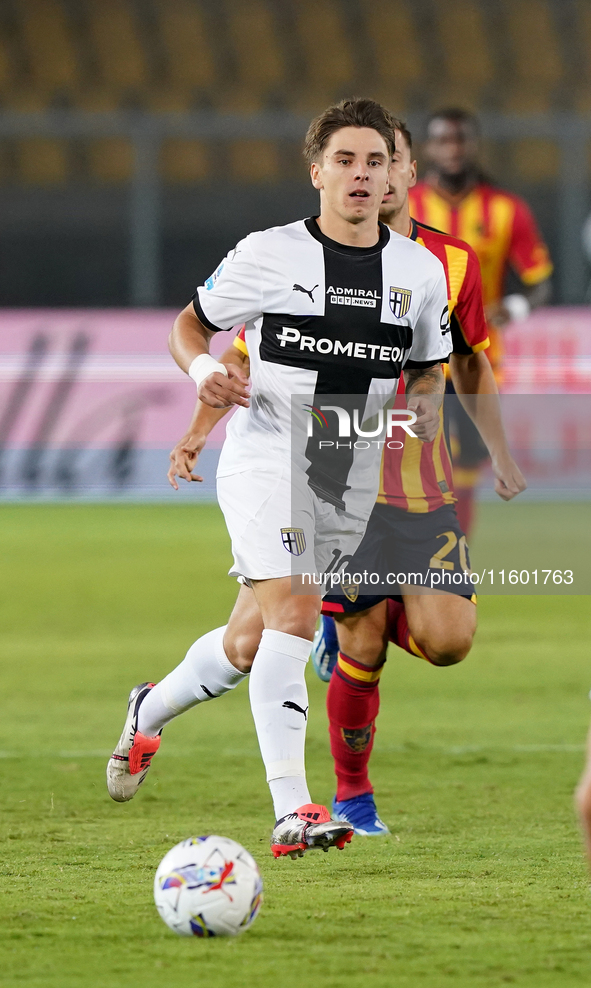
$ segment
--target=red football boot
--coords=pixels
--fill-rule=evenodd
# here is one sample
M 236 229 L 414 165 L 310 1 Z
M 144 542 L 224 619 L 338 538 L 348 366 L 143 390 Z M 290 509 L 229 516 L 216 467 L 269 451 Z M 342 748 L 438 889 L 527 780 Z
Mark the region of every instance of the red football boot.
M 293 858 L 302 857 L 305 851 L 316 848 L 326 851 L 333 846 L 341 849 L 351 841 L 354 831 L 350 824 L 332 819 L 327 808 L 317 804 L 306 804 L 277 821 L 271 839 L 271 848 L 274 858 L 289 855 Z

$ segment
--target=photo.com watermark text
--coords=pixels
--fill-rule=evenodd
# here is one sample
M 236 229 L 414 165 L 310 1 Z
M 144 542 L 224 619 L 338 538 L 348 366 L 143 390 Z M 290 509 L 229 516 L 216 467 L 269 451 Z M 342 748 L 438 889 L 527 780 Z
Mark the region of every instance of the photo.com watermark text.
M 302 585 L 322 586 L 332 589 L 336 587 L 359 588 L 375 588 L 379 586 L 395 586 L 410 585 L 426 587 L 430 589 L 443 589 L 454 586 L 464 586 L 471 589 L 476 586 L 491 585 L 526 585 L 545 586 L 549 584 L 563 584 L 568 586 L 574 584 L 574 575 L 572 570 L 537 569 L 533 570 L 483 570 L 481 574 L 467 570 L 453 572 L 443 569 L 424 572 L 390 573 L 385 574 L 371 573 L 366 570 L 360 573 L 328 573 L 318 574 L 306 573 L 302 574 Z

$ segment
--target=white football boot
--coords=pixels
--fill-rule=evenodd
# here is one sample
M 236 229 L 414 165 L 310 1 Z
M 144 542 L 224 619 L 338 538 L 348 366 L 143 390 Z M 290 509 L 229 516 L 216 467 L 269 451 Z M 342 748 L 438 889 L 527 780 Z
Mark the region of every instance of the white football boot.
M 132 689 L 129 696 L 127 716 L 122 734 L 113 754 L 108 762 L 106 774 L 108 792 L 112 799 L 119 802 L 124 802 L 132 799 L 148 773 L 152 758 L 156 753 L 160 744 L 160 734 L 155 737 L 147 737 L 137 730 L 138 711 L 141 704 L 155 684 L 151 683 L 142 683 Z
M 271 849 L 274 857 L 289 855 L 294 859 L 303 856 L 305 851 L 316 848 L 328 851 L 329 847 L 335 846 L 339 849 L 343 849 L 346 843 L 351 841 L 354 831 L 350 824 L 332 819 L 327 808 L 317 804 L 307 804 L 277 821 L 271 837 Z

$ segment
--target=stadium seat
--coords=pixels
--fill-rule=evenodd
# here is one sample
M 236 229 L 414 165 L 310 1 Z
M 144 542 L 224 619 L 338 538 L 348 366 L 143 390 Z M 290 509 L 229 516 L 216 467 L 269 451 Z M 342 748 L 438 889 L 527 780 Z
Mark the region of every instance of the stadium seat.
M 578 78 L 574 96 L 575 109 L 584 114 L 591 113 L 591 7 L 586 0 L 579 0 L 576 10 L 576 28 L 581 41 L 581 47 L 583 54 L 583 71 Z
M 193 93 L 212 92 L 218 82 L 212 50 L 211 36 L 202 6 L 190 0 L 157 0 L 155 7 L 157 32 L 163 51 L 165 84 L 162 91 L 168 87 L 178 100 L 182 100 L 182 93 L 190 103 Z
M 17 20 L 27 65 L 27 74 L 33 90 L 37 90 L 50 100 L 58 96 L 68 93 L 78 85 L 80 76 L 79 60 L 71 25 L 66 15 L 64 5 L 58 0 L 19 0 L 16 8 Z
M 226 13 L 233 56 L 232 61 L 235 75 L 234 84 L 223 88 L 215 102 L 218 109 L 251 112 L 262 107 L 270 100 L 276 99 L 284 81 L 285 72 L 280 42 L 273 16 L 272 7 L 264 0 L 252 0 L 246 5 L 240 0 L 226 0 Z
M 507 93 L 504 102 L 504 109 L 511 113 L 530 113 L 551 111 L 554 91 L 560 81 L 563 70 L 559 35 L 547 0 L 504 0 L 504 24 L 511 48 L 513 72 L 508 81 Z
M 41 137 L 35 137 L 15 141 L 15 163 L 17 180 L 24 184 L 43 186 L 59 185 L 65 183 L 69 176 L 69 150 L 67 142 L 57 139 Z
M 129 141 L 122 138 L 104 138 L 89 142 L 86 153 L 88 176 L 93 181 L 100 184 L 121 184 L 129 181 L 133 171 L 133 148 Z
M 10 92 L 13 88 L 15 83 L 15 67 L 14 56 L 9 38 L 8 39 L 0 24 L 0 99 L 4 104 L 6 94 Z
M 119 110 L 121 94 L 120 90 L 101 85 L 99 86 L 91 86 L 78 90 L 72 94 L 72 102 L 74 107 L 85 112 L 94 113 L 100 113 L 113 112 Z
M 548 139 L 536 138 L 525 138 L 512 142 L 512 153 L 514 174 L 524 181 L 535 183 L 542 183 L 552 181 L 557 177 L 560 165 L 560 148 L 555 142 Z
M 171 88 L 167 86 L 156 86 L 143 94 L 143 105 L 147 111 L 156 114 L 167 113 L 187 113 L 195 109 L 195 102 L 199 103 L 199 99 L 191 89 Z
M 89 38 L 97 68 L 99 83 L 111 90 L 120 93 L 122 97 L 141 94 L 148 83 L 149 75 L 146 57 L 141 41 L 142 33 L 137 19 L 134 15 L 134 9 L 127 0 L 95 0 L 88 6 L 88 20 Z
M 34 113 L 43 111 L 49 109 L 53 103 L 53 98 L 49 91 L 30 87 L 18 86 L 10 89 L 3 94 L 2 99 L 5 108 L 9 110 L 21 113 Z
M 448 0 L 444 5 L 437 5 L 439 33 L 443 52 L 444 76 L 437 85 L 435 96 L 437 105 L 459 105 L 475 111 L 479 106 L 483 88 L 492 82 L 494 75 L 494 67 L 489 48 L 489 37 L 483 18 L 482 10 L 476 0 Z
M 210 171 L 210 164 L 209 145 L 201 141 L 192 139 L 169 139 L 162 144 L 160 163 L 160 171 L 164 180 L 172 184 L 189 185 L 201 182 L 208 178 Z
M 341 96 L 351 84 L 354 77 L 354 66 L 353 55 L 339 6 L 334 0 L 300 0 L 294 5 L 295 20 L 299 43 L 303 56 L 303 80 L 294 79 L 288 94 L 289 103 L 297 112 L 319 112 L 329 102 Z
M 370 43 L 372 48 L 371 55 L 375 61 L 377 84 L 370 87 L 372 96 L 382 101 L 397 115 L 402 115 L 413 93 L 413 89 L 419 85 L 424 73 L 424 62 L 415 23 L 413 19 L 411 5 L 403 0 L 362 0 L 362 11 Z
M 275 143 L 267 140 L 246 139 L 232 142 L 229 146 L 230 170 L 230 177 L 235 181 L 247 183 L 255 183 L 270 182 L 278 179 L 280 175 L 280 162 L 279 149 Z

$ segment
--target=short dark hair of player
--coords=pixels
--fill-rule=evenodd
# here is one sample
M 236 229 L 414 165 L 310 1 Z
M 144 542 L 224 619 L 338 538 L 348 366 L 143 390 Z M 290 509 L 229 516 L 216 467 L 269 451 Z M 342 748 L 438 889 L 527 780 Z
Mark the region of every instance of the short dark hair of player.
M 393 118 L 394 128 L 400 133 L 401 133 L 408 147 L 409 151 L 412 151 L 413 142 L 411 133 L 407 126 L 405 122 L 397 118 Z
M 347 127 L 370 128 L 376 130 L 384 140 L 392 157 L 395 150 L 395 121 L 387 109 L 375 101 L 367 98 L 345 99 L 328 108 L 311 122 L 305 138 L 303 153 L 309 166 L 319 159 L 334 132 Z
M 437 120 L 442 120 L 454 123 L 466 124 L 472 131 L 474 136 L 478 136 L 480 132 L 480 128 L 478 118 L 472 113 L 464 109 L 452 107 L 433 112 L 428 118 L 426 125 L 426 131 L 428 135 L 432 123 Z

